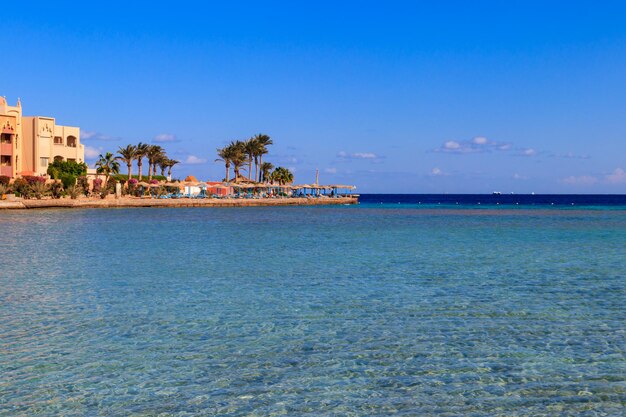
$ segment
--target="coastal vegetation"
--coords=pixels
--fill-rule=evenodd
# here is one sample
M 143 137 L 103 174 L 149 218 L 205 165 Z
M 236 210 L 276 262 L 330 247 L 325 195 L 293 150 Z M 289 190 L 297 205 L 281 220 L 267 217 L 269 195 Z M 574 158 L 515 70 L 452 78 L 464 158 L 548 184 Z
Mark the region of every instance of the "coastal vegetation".
M 138 169 L 138 174 L 136 178 L 141 182 L 143 174 L 142 170 L 144 158 L 148 159 L 148 179 L 149 181 L 157 177 L 157 170 L 160 170 L 160 176 L 164 178 L 166 169 L 170 179 L 171 179 L 172 169 L 174 166 L 180 163 L 180 161 L 169 158 L 164 149 L 160 146 L 141 143 L 134 145 L 129 144 L 125 147 L 120 147 L 117 152 L 116 160 L 120 161 L 126 165 L 128 174 L 123 182 L 135 177 L 132 174 L 133 163 L 136 161 Z M 127 181 L 126 186 L 130 185 Z
M 232 168 L 235 182 L 242 181 L 246 181 L 264 183 L 270 182 L 282 185 L 293 183 L 294 178 L 293 174 L 287 168 L 281 167 L 274 169 L 274 165 L 269 162 L 263 162 L 263 156 L 269 153 L 268 147 L 273 144 L 273 140 L 267 134 L 258 134 L 244 141 L 238 140 L 231 141 L 227 146 L 217 149 L 217 157 L 216 161 L 220 161 L 224 162 L 225 170 L 224 182 L 229 182 L 231 169 Z M 241 172 L 247 165 L 247 177 L 244 177 Z
M 97 195 L 102 196 L 102 179 L 95 179 L 91 190 L 86 176 L 81 176 L 77 178 L 64 176 L 60 179 L 54 179 L 48 180 L 44 177 L 40 176 L 24 176 L 16 179 L 12 184 L 5 184 L 0 182 L 0 196 L 11 194 L 26 199 L 41 199 L 45 197 L 50 197 L 54 199 L 59 199 L 65 196 L 75 199 L 82 194 L 86 196 L 93 195 Z M 72 181 L 67 181 L 69 177 Z
M 294 179 L 293 174 L 286 168 L 281 167 L 277 167 L 271 174 L 269 178 L 272 183 L 278 183 L 279 185 L 283 185 L 292 183 Z
M 97 173 L 105 175 L 105 187 L 108 182 L 109 176 L 112 174 L 118 174 L 120 167 L 119 163 L 116 157 L 110 152 L 108 152 L 104 155 L 100 154 L 99 158 L 95 164 Z
M 270 136 L 261 133 L 244 140 L 234 140 L 224 147 L 217 150 L 217 160 L 224 163 L 225 171 L 224 184 L 206 183 L 200 182 L 192 176 L 187 177 L 184 182 L 171 180 L 172 168 L 181 162 L 170 158 L 162 147 L 141 142 L 135 145 L 131 144 L 118 148 L 116 153 L 106 152 L 100 154 L 95 164 L 95 172 L 102 177 L 88 178 L 87 172 L 88 168 L 86 163 L 59 159 L 49 164 L 47 170 L 48 176 L 22 176 L 13 180 L 7 176 L 0 176 L 0 197 L 10 194 L 27 199 L 59 198 L 66 197 L 76 199 L 80 196 L 106 198 L 108 194 L 114 192 L 118 183 L 122 184 L 121 192 L 123 196 L 169 198 L 192 197 L 191 188 L 201 189 L 199 196 L 196 191 L 192 198 L 233 196 L 236 198 L 289 196 L 291 192 L 276 188 L 285 186 L 289 189 L 294 180 L 294 174 L 288 169 L 264 160 L 273 142 Z M 295 189 L 300 190 L 297 196 L 306 196 L 305 188 L 309 188 L 309 195 L 320 195 L 322 187 L 304 185 Z M 190 187 L 182 195 L 183 187 Z M 147 164 L 147 174 L 142 168 Z M 132 172 L 136 165 L 138 172 Z
M 87 164 L 83 162 L 55 160 L 48 165 L 47 173 L 51 179 L 61 180 L 65 189 L 72 185 L 76 184 L 77 178 L 87 175 Z M 56 187 L 53 191 L 53 196 L 58 195 L 60 191 Z

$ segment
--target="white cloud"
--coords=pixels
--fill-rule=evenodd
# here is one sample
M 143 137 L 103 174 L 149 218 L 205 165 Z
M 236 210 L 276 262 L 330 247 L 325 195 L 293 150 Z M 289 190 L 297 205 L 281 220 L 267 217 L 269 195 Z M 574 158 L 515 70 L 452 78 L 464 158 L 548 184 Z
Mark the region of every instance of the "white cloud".
M 97 148 L 89 146 L 85 146 L 84 153 L 86 159 L 93 159 L 98 158 L 101 153 L 103 152 L 103 148 Z
M 433 167 L 435 168 L 432 168 L 429 174 L 429 176 L 446 176 L 450 175 L 449 173 L 445 172 L 441 169 L 437 167 Z
M 561 179 L 560 182 L 571 185 L 587 186 L 596 184 L 601 183 L 613 185 L 618 184 L 626 184 L 626 171 L 621 168 L 617 168 L 610 173 L 602 175 L 591 175 L 571 176 Z
M 92 131 L 81 130 L 80 133 L 80 139 L 89 141 L 93 140 L 100 141 L 118 141 L 121 139 L 120 138 L 102 134 L 98 132 Z
M 88 131 L 81 130 L 80 133 L 81 139 L 86 140 L 92 139 L 96 134 L 96 132 Z
M 512 178 L 516 180 L 525 180 L 529 178 L 528 176 L 523 175 L 516 173 L 514 174 L 513 174 Z
M 531 148 L 527 148 L 522 151 L 521 155 L 525 156 L 529 156 L 529 157 L 538 155 L 537 154 L 537 152 L 535 149 Z
M 382 157 L 372 152 L 361 152 L 351 153 L 351 154 L 344 151 L 340 151 L 337 155 L 338 158 L 343 159 L 351 159 L 372 160 L 376 160 Z
M 197 164 L 203 164 L 207 162 L 207 160 L 203 158 L 199 158 L 199 157 L 193 155 L 189 155 L 184 162 L 186 164 L 196 165 Z
M 465 154 L 487 152 L 494 150 L 501 151 L 505 151 L 511 148 L 511 144 L 499 143 L 489 140 L 485 137 L 481 136 L 477 136 L 469 140 L 461 141 L 453 140 L 449 140 L 445 142 L 439 147 L 433 150 L 436 152 L 440 152 L 461 154 Z
M 332 168 L 328 168 L 324 169 L 324 172 L 330 174 L 335 174 L 337 173 L 337 169 L 333 167 Z
M 369 152 L 366 152 L 362 153 L 356 153 L 351 156 L 358 159 L 373 159 L 377 158 L 377 155 L 373 153 Z
M 566 184 L 573 185 L 592 185 L 598 182 L 598 180 L 596 177 L 587 175 L 582 175 L 584 176 L 570 176 L 562 179 L 561 182 Z
M 487 144 L 488 142 L 487 138 L 483 137 L 475 137 L 472 141 L 474 144 L 483 145 Z
M 158 143 L 177 142 L 178 140 L 175 134 L 162 133 L 157 135 L 153 138 L 153 142 Z
M 621 168 L 616 168 L 611 174 L 605 175 L 605 181 L 611 184 L 619 184 L 626 183 L 626 172 Z
M 580 155 L 575 154 L 572 152 L 565 152 L 567 153 L 555 154 L 551 154 L 550 157 L 555 157 L 569 159 L 590 159 L 590 156 L 586 154 Z

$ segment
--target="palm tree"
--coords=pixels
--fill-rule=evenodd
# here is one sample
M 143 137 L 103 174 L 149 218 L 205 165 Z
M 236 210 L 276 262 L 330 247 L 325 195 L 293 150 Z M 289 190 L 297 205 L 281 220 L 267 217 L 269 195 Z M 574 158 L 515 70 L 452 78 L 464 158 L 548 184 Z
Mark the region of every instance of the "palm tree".
M 232 159 L 233 153 L 233 148 L 230 146 L 226 146 L 223 148 L 218 148 L 217 151 L 218 158 L 214 161 L 223 161 L 225 164 L 226 173 L 225 177 L 225 181 L 229 183 L 229 176 Z
M 138 180 L 141 181 L 142 179 L 142 172 L 143 158 L 146 157 L 148 150 L 150 145 L 145 143 L 140 142 L 136 147 L 136 155 L 138 170 Z
M 255 157 L 255 162 L 257 167 L 261 167 L 263 163 L 262 160 L 262 156 L 268 153 L 267 146 L 272 145 L 273 142 L 269 135 L 259 133 L 252 138 L 257 142 L 258 149 Z
M 260 167 L 260 176 L 259 181 L 262 182 L 266 182 L 270 179 L 270 174 L 274 166 L 272 163 L 268 162 L 264 162 Z
M 240 170 L 248 161 L 248 156 L 245 150 L 245 143 L 239 140 L 233 141 L 229 146 L 233 148 L 231 159 L 236 181 L 240 176 Z
M 105 174 L 105 181 L 104 188 L 106 188 L 110 174 L 118 174 L 120 166 L 113 154 L 108 151 L 104 156 L 100 153 L 98 161 L 95 163 L 97 174 Z
M 294 178 L 292 173 L 286 168 L 281 167 L 277 167 L 271 174 L 271 178 L 272 182 L 277 182 L 281 185 L 292 183 Z
M 171 181 L 172 169 L 172 167 L 180 162 L 180 161 L 175 160 L 171 159 L 168 159 L 168 165 L 167 163 L 168 173 L 168 181 Z
M 168 160 L 168 158 L 164 150 L 162 153 L 156 156 L 156 157 L 153 163 L 153 175 L 156 176 L 157 174 L 157 169 L 158 167 L 161 171 L 161 176 L 164 176 L 164 172 L 166 168 L 166 164 Z
M 250 180 L 257 181 L 258 154 L 261 150 L 261 146 L 259 142 L 258 142 L 255 137 L 249 139 L 244 142 L 244 150 L 247 156 L 248 160 L 248 176 Z M 253 160 L 255 163 L 255 174 L 253 179 L 252 172 L 252 166 Z
M 127 186 L 129 186 L 129 181 L 132 177 L 132 164 L 134 160 L 137 156 L 137 147 L 132 145 L 128 145 L 124 148 L 120 147 L 118 150 L 118 154 L 121 155 L 115 158 L 125 163 L 126 163 L 128 169 Z
M 156 165 L 159 160 L 164 156 L 164 151 L 162 147 L 158 145 L 149 145 L 146 156 L 148 157 L 149 166 L 148 167 L 149 180 L 151 180 L 154 172 L 156 176 Z
M 164 177 L 165 175 L 165 170 L 167 169 L 169 161 L 169 159 L 170 158 L 164 157 L 157 161 L 161 173 L 160 175 Z

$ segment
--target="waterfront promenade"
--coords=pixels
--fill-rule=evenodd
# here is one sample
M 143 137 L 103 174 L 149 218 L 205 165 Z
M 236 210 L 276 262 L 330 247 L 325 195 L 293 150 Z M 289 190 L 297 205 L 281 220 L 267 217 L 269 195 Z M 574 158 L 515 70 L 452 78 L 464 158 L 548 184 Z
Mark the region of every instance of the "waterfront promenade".
M 334 205 L 357 204 L 359 199 L 354 195 L 353 197 L 340 197 L 330 198 L 326 197 L 312 198 L 270 198 L 248 199 L 237 198 L 207 199 L 184 198 L 174 199 L 140 198 L 129 197 L 100 199 L 93 198 L 67 199 L 46 199 L 38 200 L 34 199 L 5 201 L 0 201 L 0 210 L 5 209 L 71 208 L 116 208 L 139 207 L 242 207 L 265 206 L 290 206 L 323 205 Z

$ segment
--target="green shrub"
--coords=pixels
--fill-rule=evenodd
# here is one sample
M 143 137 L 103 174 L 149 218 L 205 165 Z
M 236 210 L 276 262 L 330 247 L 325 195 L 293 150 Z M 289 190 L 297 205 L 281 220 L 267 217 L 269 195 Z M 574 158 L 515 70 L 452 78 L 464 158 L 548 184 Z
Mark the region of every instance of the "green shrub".
M 2 175 L 1 177 L 0 175 L 0 184 L 7 186 L 8 186 L 10 181 L 10 178 L 11 177 Z
M 13 190 L 16 195 L 24 198 L 27 199 L 32 195 L 32 191 L 29 184 L 27 180 L 23 178 L 18 178 L 14 181 L 13 186 Z
M 88 180 L 86 176 L 78 176 L 76 184 L 79 188 L 80 192 L 82 192 L 85 196 L 89 195 L 89 185 Z
M 65 173 L 61 175 L 61 180 L 63 184 L 63 187 L 66 189 L 76 184 L 76 177 L 71 174 Z
M 107 183 L 107 187 L 106 188 L 109 193 L 115 193 L 115 191 L 116 185 L 118 181 L 113 178 L 110 177 Z
M 67 188 L 67 192 L 71 199 L 77 199 L 77 198 L 80 194 L 84 192 L 82 187 L 81 187 L 77 185 L 73 185 Z
M 49 164 L 47 172 L 53 179 L 60 179 L 65 174 L 69 174 L 75 177 L 82 176 L 86 175 L 88 166 L 83 162 L 80 163 L 72 161 L 55 161 Z
M 60 170 L 54 167 L 49 166 L 47 170 L 47 174 L 53 179 L 60 179 L 62 174 L 61 174 Z
M 36 199 L 40 199 L 47 195 L 49 192 L 49 186 L 43 182 L 34 182 L 34 183 L 30 185 L 30 186 L 32 193 Z
M 52 184 L 51 183 L 50 190 L 51 195 L 54 199 L 58 199 L 62 196 L 64 188 L 63 184 L 59 183 L 60 182 L 56 182 Z

